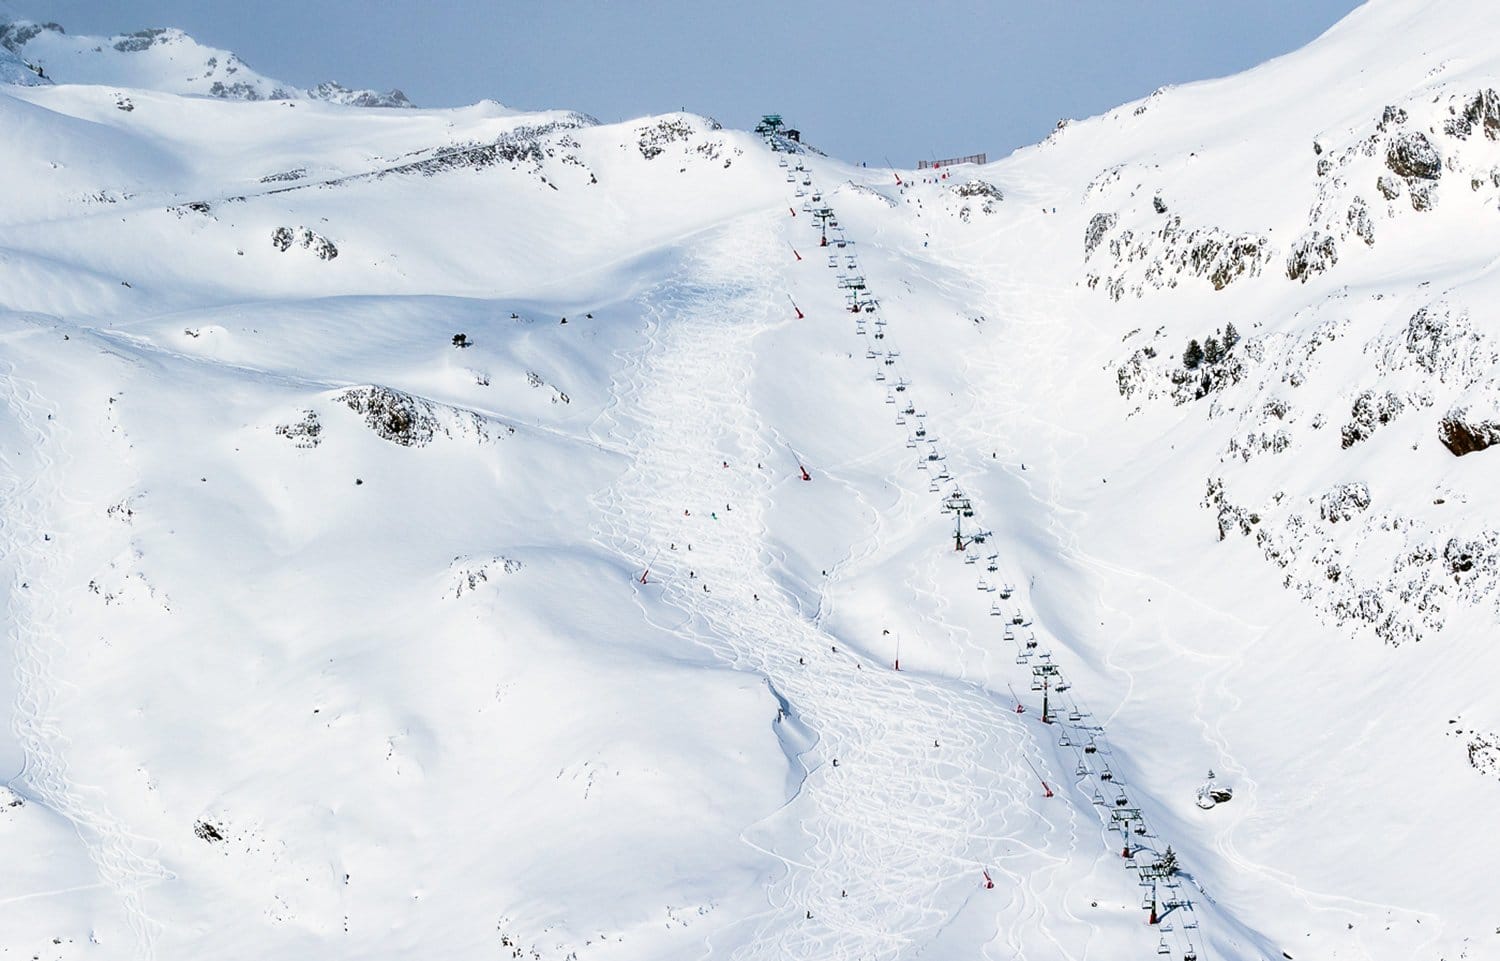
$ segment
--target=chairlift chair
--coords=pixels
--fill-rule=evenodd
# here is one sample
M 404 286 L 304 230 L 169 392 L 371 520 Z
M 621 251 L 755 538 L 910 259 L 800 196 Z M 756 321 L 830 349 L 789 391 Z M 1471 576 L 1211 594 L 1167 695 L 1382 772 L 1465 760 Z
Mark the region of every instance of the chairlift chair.
M 915 433 L 918 438 L 922 438 L 926 437 L 927 431 L 923 428 L 918 428 Z
M 1085 745 L 1084 750 L 1085 754 L 1096 754 L 1098 749 L 1095 739 L 1091 737 L 1088 743 Z
M 1100 775 L 1101 781 L 1109 782 L 1114 780 L 1114 776 L 1106 764 Z
M 1015 661 L 1017 665 L 1024 665 L 1030 662 L 1026 654 L 1022 653 L 1017 653 Z
M 1007 585 L 1001 589 L 1000 593 L 1001 599 L 1008 599 L 1012 596 L 1013 589 L 1011 586 Z
M 1072 742 L 1064 730 L 1059 737 L 1058 746 L 1061 747 L 1072 747 Z
M 1083 718 L 1082 713 L 1076 709 L 1072 709 L 1069 713 L 1068 717 L 1071 722 L 1080 722 Z
M 1075 774 L 1076 777 L 1084 777 L 1088 775 L 1089 771 L 1082 761 L 1079 761 Z
M 1014 641 L 1014 633 L 1008 625 L 1004 630 L 1003 635 L 1003 639 L 1007 641 Z
M 875 381 L 879 382 L 883 382 L 887 379 L 884 372 L 880 370 L 876 370 L 874 377 Z M 887 401 L 890 403 L 894 403 L 895 401 L 894 397 L 892 397 Z
M 1000 616 L 1002 612 L 1001 611 L 997 603 L 993 603 L 990 612 L 991 616 Z

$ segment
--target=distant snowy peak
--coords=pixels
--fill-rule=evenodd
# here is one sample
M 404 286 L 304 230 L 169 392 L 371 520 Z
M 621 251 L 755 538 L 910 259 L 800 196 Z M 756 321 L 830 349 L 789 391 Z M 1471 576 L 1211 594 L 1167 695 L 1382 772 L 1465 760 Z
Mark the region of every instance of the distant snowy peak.
M 0 44 L 9 56 L 0 57 L 0 82 L 18 83 L 36 82 L 36 75 L 26 68 L 33 65 L 43 77 L 56 82 L 113 85 L 251 101 L 309 99 L 360 107 L 413 107 L 402 91 L 353 90 L 331 81 L 306 90 L 257 74 L 232 52 L 204 46 L 176 28 L 155 28 L 107 38 L 68 34 L 60 24 L 14 21 L 0 25 Z M 33 79 L 29 81 L 10 64 L 13 59 Z

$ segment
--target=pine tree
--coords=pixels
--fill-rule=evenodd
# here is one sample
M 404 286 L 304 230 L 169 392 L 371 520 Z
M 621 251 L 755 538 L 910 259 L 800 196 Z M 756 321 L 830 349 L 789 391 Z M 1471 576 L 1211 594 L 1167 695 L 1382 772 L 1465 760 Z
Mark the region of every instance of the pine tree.
M 1224 358 L 1224 350 L 1217 338 L 1211 336 L 1205 340 L 1203 347 L 1203 362 L 1211 366 L 1216 364 Z
M 1204 358 L 1204 352 L 1197 339 L 1192 339 L 1189 343 L 1183 355 L 1182 360 L 1184 367 L 1189 370 L 1196 370 L 1200 365 Z
M 1224 330 L 1224 348 L 1226 353 L 1231 350 L 1240 341 L 1241 337 L 1232 322 L 1227 324 Z
M 1167 848 L 1158 865 L 1163 874 L 1167 876 L 1175 875 L 1179 869 L 1177 857 L 1170 844 Z

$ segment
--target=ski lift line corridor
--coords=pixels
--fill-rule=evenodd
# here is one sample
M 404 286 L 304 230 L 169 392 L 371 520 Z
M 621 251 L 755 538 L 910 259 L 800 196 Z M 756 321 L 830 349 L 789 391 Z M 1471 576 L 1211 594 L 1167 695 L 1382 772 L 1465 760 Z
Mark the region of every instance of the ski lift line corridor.
M 817 742 L 794 760 L 807 771 L 801 789 L 785 808 L 747 830 L 745 839 L 781 864 L 768 879 L 767 910 L 734 936 L 736 959 L 895 959 L 949 923 L 970 901 L 986 866 L 997 880 L 995 897 L 983 909 L 1020 912 L 1044 900 L 1036 892 L 1072 850 L 1077 830 L 1062 810 L 1037 811 L 1035 784 L 1024 756 L 1039 750 L 1032 727 L 982 691 L 958 682 L 888 671 L 853 657 L 781 592 L 768 565 L 767 520 L 779 473 L 752 470 L 750 464 L 780 465 L 786 456 L 749 401 L 756 336 L 787 320 L 771 265 L 782 252 L 774 220 L 751 218 L 700 244 L 675 279 L 646 294 L 650 343 L 629 358 L 605 427 L 630 443 L 630 462 L 621 480 L 596 496 L 597 539 L 636 565 L 662 545 L 647 583 L 635 587 L 688 617 L 679 631 L 737 668 L 763 675 L 791 708 L 783 723 L 805 724 Z
M 1199 961 L 1203 954 L 1192 900 L 1184 895 L 1173 858 L 1158 847 L 1158 836 L 1151 828 L 1143 811 L 1130 797 L 1120 780 L 1099 757 L 1101 750 L 1108 755 L 1103 729 L 1071 692 L 1071 685 L 1048 649 L 1031 632 L 1023 639 L 1012 628 L 1029 626 L 1020 611 L 1004 623 L 1002 638 L 1016 643 L 1016 663 L 1031 674 L 1030 689 L 1041 696 L 1040 722 L 1056 731 L 1057 747 L 1076 753 L 1075 779 L 1092 790 L 1094 805 L 1101 808 L 1104 828 L 1119 833 L 1121 857 L 1136 875 L 1142 892 L 1142 910 L 1148 912 L 1148 924 L 1159 927 L 1158 955 L 1175 955 L 1183 961 Z M 954 515 L 953 544 L 967 565 L 976 563 L 980 557 L 974 549 L 986 542 L 987 534 L 974 520 L 976 513 L 971 500 L 959 487 L 943 487 L 953 479 L 943 464 L 924 422 L 922 430 L 909 436 L 907 447 L 925 447 L 917 466 L 932 473 L 929 490 L 940 497 L 942 512 Z M 835 280 L 855 318 L 855 334 L 870 340 L 884 340 L 888 325 L 853 253 L 843 262 L 836 256 L 829 257 L 829 267 L 840 270 Z M 822 246 L 846 249 L 850 244 L 822 190 L 816 194 L 818 205 L 804 204 Z M 899 390 L 910 390 L 911 382 L 893 369 L 899 355 L 884 345 L 865 350 L 866 359 L 876 361 L 875 382 L 890 383 L 893 373 Z M 906 416 L 922 416 L 909 398 L 896 416 L 897 425 L 906 426 Z M 998 588 L 983 576 L 976 587 L 987 597 Z M 998 554 L 989 554 L 988 574 L 996 574 Z M 998 600 L 990 602 L 990 614 L 1005 617 Z M 1175 935 L 1176 950 L 1168 943 L 1167 934 Z M 1014 709 L 1020 715 L 1025 707 L 1018 701 Z M 964 519 L 972 521 L 966 537 Z M 894 393 L 889 393 L 886 403 L 894 403 Z M 999 593 L 1009 598 L 1009 587 Z

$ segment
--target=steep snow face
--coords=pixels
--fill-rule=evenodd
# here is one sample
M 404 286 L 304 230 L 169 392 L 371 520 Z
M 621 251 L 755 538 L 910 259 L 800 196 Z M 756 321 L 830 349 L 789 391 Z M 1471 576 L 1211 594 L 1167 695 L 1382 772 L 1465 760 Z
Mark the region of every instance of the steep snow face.
M 31 86 L 47 83 L 45 79 L 19 56 L 8 48 L 0 47 L 0 84 Z
M 276 81 L 257 73 L 231 52 L 201 45 L 179 29 L 157 28 L 107 37 L 68 34 L 60 24 L 23 21 L 0 24 L 0 45 L 42 69 L 47 77 L 57 82 L 143 88 L 181 94 L 199 94 L 238 101 L 312 99 L 360 107 L 409 107 L 413 105 L 398 89 L 383 93 L 365 90 L 352 90 L 330 81 L 307 90 Z
M 1239 77 L 1161 91 L 982 169 L 877 173 L 680 114 L 604 126 L 573 112 L 519 113 L 494 105 L 379 115 L 299 99 L 247 102 L 98 86 L 6 87 L 0 148 L 0 580 L 7 656 L 0 832 L 16 866 L 0 882 L 0 947 L 60 958 L 451 955 L 557 959 L 1079 957 L 1446 959 L 1483 956 L 1495 937 L 1489 878 L 1500 847 L 1489 823 L 1500 760 L 1494 483 L 1500 423 L 1493 267 L 1500 249 L 1499 24 L 1471 1 L 1366 6 L 1308 48 Z

